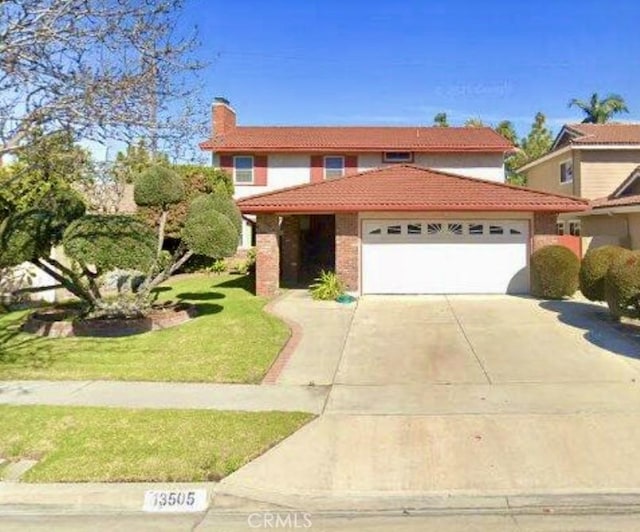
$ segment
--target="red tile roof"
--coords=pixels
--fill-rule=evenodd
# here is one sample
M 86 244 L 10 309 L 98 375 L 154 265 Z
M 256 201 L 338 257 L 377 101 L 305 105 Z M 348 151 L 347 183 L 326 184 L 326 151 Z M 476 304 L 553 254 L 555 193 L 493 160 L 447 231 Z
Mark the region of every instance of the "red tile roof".
M 640 194 L 635 194 L 609 199 L 608 197 L 596 199 L 591 202 L 591 204 L 594 209 L 627 206 L 640 205 Z
M 494 152 L 503 153 L 514 148 L 511 143 L 490 128 L 484 127 L 237 127 L 224 136 L 217 136 L 200 144 L 201 149 L 230 153 L 270 151 L 291 152 L 325 152 L 329 151 L 352 152 L 406 151 L 423 152 Z
M 520 187 L 451 174 L 411 165 L 398 165 L 381 168 L 315 184 L 306 184 L 257 195 L 239 200 L 238 205 L 243 213 L 276 212 L 300 212 L 413 211 L 528 211 L 568 212 L 588 209 L 588 200 L 536 191 Z
M 607 124 L 580 124 L 567 124 L 567 128 L 576 132 L 581 135 L 571 140 L 571 144 L 640 144 L 640 124 L 609 123 Z

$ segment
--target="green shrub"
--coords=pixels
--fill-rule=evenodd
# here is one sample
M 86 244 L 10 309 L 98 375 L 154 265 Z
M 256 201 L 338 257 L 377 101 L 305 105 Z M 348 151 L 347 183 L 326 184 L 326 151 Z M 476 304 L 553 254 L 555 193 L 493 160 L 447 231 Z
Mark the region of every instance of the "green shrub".
M 580 262 L 576 255 L 566 247 L 558 245 L 550 245 L 542 248 L 533 253 L 531 257 L 531 280 L 532 284 L 531 291 L 534 296 L 549 299 L 559 299 L 566 296 L 571 296 L 578 290 Z
M 226 272 L 227 270 L 227 264 L 225 260 L 223 259 L 218 259 L 210 266 L 209 271 L 216 274 L 222 274 Z
M 335 272 L 322 270 L 319 277 L 314 280 L 315 282 L 309 287 L 312 298 L 316 300 L 334 300 L 339 296 L 344 293 L 345 287 L 342 281 Z
M 579 279 L 579 284 L 580 290 L 585 297 L 592 301 L 605 301 L 605 276 L 611 264 L 623 255 L 631 252 L 627 249 L 617 246 L 603 246 L 588 251 L 584 257 L 580 268 Z
M 184 185 L 185 193 L 184 198 L 179 202 L 168 205 L 168 212 L 165 230 L 168 237 L 178 239 L 186 218 L 189 207 L 193 199 L 203 194 L 221 194 L 230 198 L 233 194 L 233 185 L 232 180 L 228 174 L 222 170 L 209 167 L 190 165 L 179 165 L 171 167 L 181 177 Z M 149 225 L 155 225 L 159 218 L 162 208 L 158 206 L 139 206 L 137 213 L 146 220 Z
M 64 233 L 63 244 L 65 252 L 69 257 L 82 263 L 94 266 L 99 272 L 105 272 L 116 269 L 147 271 L 155 261 L 157 240 L 153 229 L 134 217 L 125 215 L 87 215 L 71 223 Z
M 629 252 L 623 254 L 616 260 L 612 263 L 605 276 L 605 297 L 610 311 L 613 316 L 617 318 L 624 316 L 636 318 L 640 318 L 640 252 Z
M 217 210 L 219 203 L 212 195 L 203 195 L 193 200 L 189 209 L 181 236 L 188 249 L 196 254 L 208 256 L 214 258 L 230 257 L 235 253 L 238 245 L 239 235 L 236 227 L 229 217 Z
M 178 203 L 184 199 L 185 195 L 185 189 L 182 177 L 172 169 L 158 165 L 154 165 L 145 171 L 136 179 L 134 187 L 134 199 L 136 204 L 140 206 L 157 206 L 166 207 L 172 204 Z
M 241 274 L 255 273 L 256 255 L 256 248 L 251 248 L 247 253 L 246 259 L 242 264 L 239 269 Z

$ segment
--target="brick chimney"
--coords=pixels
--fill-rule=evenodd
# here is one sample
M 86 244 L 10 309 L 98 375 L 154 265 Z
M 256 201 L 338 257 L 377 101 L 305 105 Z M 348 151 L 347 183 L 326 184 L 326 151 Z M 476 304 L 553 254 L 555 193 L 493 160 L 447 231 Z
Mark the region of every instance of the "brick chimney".
M 236 127 L 236 114 L 229 101 L 222 97 L 215 97 L 212 107 L 212 137 L 223 136 Z

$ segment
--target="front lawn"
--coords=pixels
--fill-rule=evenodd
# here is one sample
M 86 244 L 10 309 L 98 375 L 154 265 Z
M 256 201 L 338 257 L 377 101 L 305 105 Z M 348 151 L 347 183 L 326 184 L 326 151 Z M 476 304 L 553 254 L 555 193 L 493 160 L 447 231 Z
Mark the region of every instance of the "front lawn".
M 161 288 L 160 300 L 189 301 L 198 306 L 199 316 L 189 322 L 169 329 L 121 338 L 43 338 L 18 332 L 18 327 L 26 312 L 14 312 L 0 316 L 0 379 L 105 380 L 209 382 L 232 382 L 257 383 L 262 379 L 288 337 L 288 329 L 284 323 L 263 311 L 265 300 L 250 294 L 248 277 L 195 275 L 171 281 Z
M 189 481 L 219 480 L 261 454 L 308 422 L 313 416 L 305 413 L 265 412 L 260 413 L 192 410 L 144 410 L 78 407 L 38 406 L 4 406 L 0 407 L 2 426 L 0 433 L 0 457 L 14 461 L 20 459 L 34 459 L 40 462 L 20 479 L 30 482 L 60 482 Z

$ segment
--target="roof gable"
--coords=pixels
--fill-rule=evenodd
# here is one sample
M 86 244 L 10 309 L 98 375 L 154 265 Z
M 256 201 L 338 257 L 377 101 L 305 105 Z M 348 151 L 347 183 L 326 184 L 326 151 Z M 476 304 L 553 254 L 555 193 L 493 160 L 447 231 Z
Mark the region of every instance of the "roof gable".
M 365 152 L 397 151 L 432 152 L 488 152 L 503 153 L 514 148 L 511 143 L 492 129 L 487 127 L 322 127 L 247 127 L 239 126 L 223 136 L 217 136 L 200 144 L 201 149 L 215 151 L 220 153 L 229 152 L 255 151 L 324 152 L 328 151 Z
M 624 181 L 607 197 L 611 199 L 618 198 L 627 195 L 640 193 L 640 189 L 638 188 L 640 176 L 640 165 L 634 169 Z
M 572 144 L 580 145 L 603 144 L 640 144 L 640 123 L 617 123 L 591 124 L 582 123 L 578 124 L 569 124 L 565 126 L 578 134 L 572 141 Z
M 574 140 L 582 135 L 582 133 L 574 128 L 573 125 L 565 124 L 560 131 L 556 137 L 550 151 L 556 150 L 571 144 L 573 140 Z
M 584 210 L 588 204 L 586 200 L 527 189 L 521 187 L 466 177 L 411 165 L 398 165 L 377 169 L 319 183 L 300 185 L 245 198 L 237 202 L 243 213 L 272 212 L 342 212 L 375 211 L 534 211 L 565 212 Z

